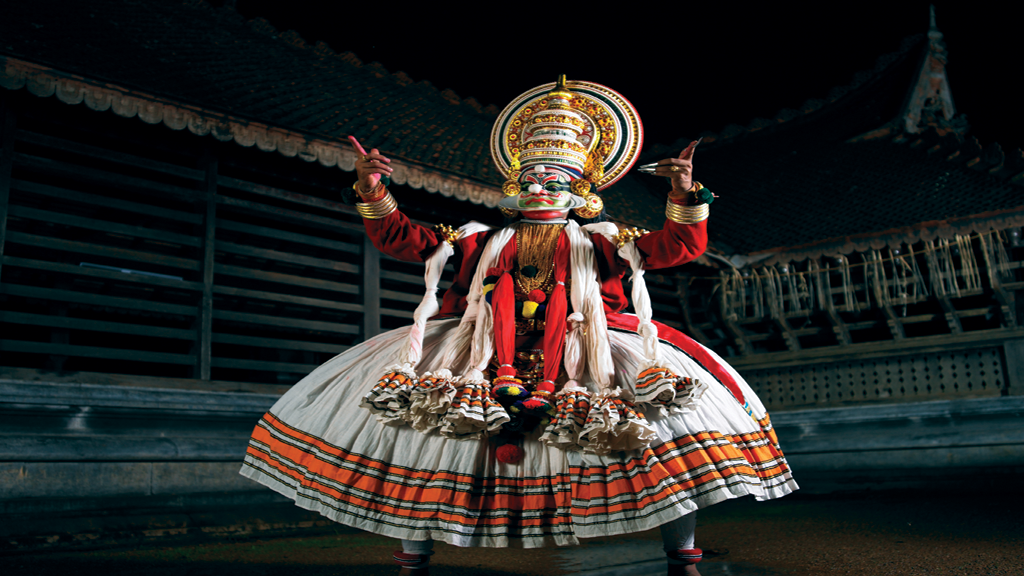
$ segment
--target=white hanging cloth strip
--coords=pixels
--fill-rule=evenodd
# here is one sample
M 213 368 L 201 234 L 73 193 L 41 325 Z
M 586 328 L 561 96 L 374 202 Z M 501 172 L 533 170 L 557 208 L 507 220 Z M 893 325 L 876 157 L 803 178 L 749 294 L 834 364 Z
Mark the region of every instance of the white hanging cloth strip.
M 583 339 L 584 360 L 592 378 L 602 392 L 610 389 L 614 373 L 614 369 L 608 337 L 607 320 L 605 314 L 593 244 L 589 234 L 599 233 L 607 237 L 609 233 L 613 236 L 618 231 L 612 223 L 599 223 L 581 227 L 571 220 L 564 228 L 571 245 L 571 275 L 572 281 L 570 298 L 574 311 L 583 315 L 582 320 L 570 315 L 570 322 L 576 322 L 575 327 L 568 331 L 567 337 Z M 580 345 L 567 340 L 566 349 Z
M 681 371 L 678 366 L 669 367 L 664 359 L 660 357 L 660 345 L 657 326 L 653 322 L 652 302 L 646 284 L 643 256 L 635 242 L 626 242 L 616 253 L 630 265 L 632 272 L 631 278 L 632 288 L 631 297 L 638 320 L 637 332 L 642 337 L 643 359 L 639 365 L 635 381 L 635 401 L 648 404 L 659 411 L 676 412 L 695 408 L 697 402 L 707 388 L 706 384 L 695 379 L 681 378 L 676 374 Z M 646 420 L 629 415 L 629 406 L 614 407 L 622 419 L 612 437 L 595 442 L 586 427 L 581 435 L 581 444 L 591 438 L 591 443 L 584 448 L 590 451 L 601 450 L 622 441 L 629 443 L 643 443 L 652 433 Z M 593 412 L 608 412 L 616 396 L 623 396 L 623 391 L 616 389 L 594 398 Z M 614 244 L 618 242 L 615 225 L 600 224 L 584 227 L 589 231 L 600 234 Z M 595 416 L 594 421 L 601 419 Z
M 448 260 L 454 253 L 454 249 L 447 241 L 442 241 L 425 262 L 425 293 L 419 305 L 415 310 L 409 338 L 402 347 L 399 358 L 400 367 L 404 370 L 413 371 L 422 358 L 422 345 L 425 327 L 427 320 L 438 313 L 440 309 L 437 300 L 438 285 L 445 266 Z M 470 222 L 458 229 L 457 240 L 491 229 L 490 226 L 477 222 Z
M 475 365 L 474 359 L 478 321 L 483 314 L 483 321 L 490 317 L 490 307 L 485 304 L 481 306 L 483 281 L 487 269 L 493 265 L 509 240 L 514 237 L 514 227 L 507 227 L 493 234 L 488 241 L 474 274 L 467 297 L 467 307 L 455 336 L 448 341 L 438 356 L 439 360 L 438 368 L 434 373 L 437 377 L 452 378 L 452 373 L 465 369 L 471 371 Z M 478 223 L 472 222 L 460 229 L 460 238 L 488 229 L 489 227 L 473 232 L 472 225 L 485 226 Z M 463 236 L 463 229 L 467 230 Z M 490 330 L 493 334 L 493 325 Z M 466 365 L 467 360 L 470 364 Z

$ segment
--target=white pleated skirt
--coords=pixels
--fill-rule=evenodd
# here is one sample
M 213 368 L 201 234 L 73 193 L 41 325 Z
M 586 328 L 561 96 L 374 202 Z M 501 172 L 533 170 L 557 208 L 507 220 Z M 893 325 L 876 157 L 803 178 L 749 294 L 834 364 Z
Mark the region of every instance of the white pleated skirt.
M 714 353 L 663 324 L 659 327 L 661 356 L 680 375 L 707 384 L 701 397 L 684 410 L 640 409 L 657 434 L 648 447 L 602 455 L 554 447 L 541 442 L 541 427 L 524 437 L 522 461 L 512 464 L 497 461 L 492 438 L 452 439 L 435 430 L 424 434 L 407 425 L 386 425 L 360 403 L 395 359 L 408 334 L 408 328 L 387 332 L 350 349 L 323 364 L 285 393 L 256 426 L 240 473 L 339 523 L 385 536 L 411 540 L 434 539 L 458 546 L 525 547 L 578 544 L 578 539 L 644 531 L 725 499 L 751 495 L 760 500 L 778 498 L 797 489 L 762 404 L 741 377 Z M 643 354 L 641 337 L 614 322 L 630 316 L 609 314 L 609 337 L 617 384 L 629 398 Z M 418 370 L 433 370 L 442 344 L 455 333 L 459 319 L 429 321 L 424 338 L 424 354 Z

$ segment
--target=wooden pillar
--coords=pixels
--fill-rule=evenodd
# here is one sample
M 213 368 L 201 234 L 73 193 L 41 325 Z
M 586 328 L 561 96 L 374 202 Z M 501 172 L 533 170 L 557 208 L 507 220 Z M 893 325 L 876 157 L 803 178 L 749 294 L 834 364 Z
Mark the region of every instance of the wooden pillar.
M 5 244 L 7 219 L 11 184 L 11 177 L 13 165 L 16 118 L 9 102 L 0 96 L 0 273 L 2 273 L 2 264 Z
M 994 235 L 987 240 L 982 234 L 979 239 L 985 265 L 986 275 L 995 298 L 999 305 L 1004 328 L 1017 329 L 1015 298 L 1015 291 L 1004 289 L 1000 280 L 999 274 L 990 256 L 986 242 L 999 242 L 999 238 Z
M 372 243 L 368 236 L 363 239 L 363 284 L 362 288 L 363 304 L 363 339 L 369 339 L 381 332 L 380 318 L 380 253 Z
M 1010 395 L 1024 395 L 1024 339 L 1005 341 L 1003 346 L 1004 350 L 1006 391 Z
M 779 329 L 789 351 L 794 352 L 799 352 L 801 349 L 798 338 L 786 319 L 783 312 L 780 309 L 780 315 L 773 319 L 774 322 Z
M 196 359 L 194 374 L 196 379 L 211 380 L 212 342 L 213 290 L 214 271 L 216 216 L 216 199 L 218 172 L 218 161 L 212 149 L 208 149 L 205 158 L 204 204 L 205 210 L 204 220 L 203 259 L 203 290 L 199 308 L 199 317 L 197 322 Z
M 832 297 L 832 292 L 830 278 L 826 269 L 819 267 L 817 271 L 818 279 L 817 286 L 819 303 L 821 303 L 836 335 L 838 343 L 843 346 L 850 345 L 852 341 L 848 328 L 836 309 Z
M 956 310 L 952 304 L 951 299 L 944 295 L 937 295 L 936 297 L 943 311 L 945 319 L 949 327 L 952 334 L 959 334 L 963 332 L 963 330 Z
M 895 340 L 901 340 L 905 339 L 905 332 L 901 320 L 894 310 L 892 306 L 887 304 L 880 304 L 882 310 L 885 316 L 888 327 Z
M 1009 290 L 1005 290 L 998 280 L 992 284 L 994 295 L 999 305 L 1005 328 L 1013 329 L 1017 328 L 1015 293 Z
M 884 275 L 880 278 L 873 278 L 877 273 L 873 266 L 865 266 L 865 283 L 873 285 L 873 290 L 876 302 L 885 316 L 886 322 L 894 340 L 898 341 L 905 339 L 905 332 L 900 318 L 895 312 L 892 306 L 884 296 L 881 291 L 886 289 L 886 283 Z M 879 259 L 881 255 L 876 255 Z

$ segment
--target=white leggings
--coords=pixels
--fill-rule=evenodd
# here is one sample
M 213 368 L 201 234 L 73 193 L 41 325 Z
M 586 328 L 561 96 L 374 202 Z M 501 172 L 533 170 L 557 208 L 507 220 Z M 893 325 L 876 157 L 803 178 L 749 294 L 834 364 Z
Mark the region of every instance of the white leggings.
M 402 544 L 403 552 L 409 554 L 428 555 L 432 554 L 433 542 L 432 538 L 427 540 L 418 541 L 408 540 L 401 540 Z
M 680 518 L 660 526 L 664 547 L 666 553 L 673 552 L 682 549 L 693 549 L 695 542 L 696 513 L 692 512 Z

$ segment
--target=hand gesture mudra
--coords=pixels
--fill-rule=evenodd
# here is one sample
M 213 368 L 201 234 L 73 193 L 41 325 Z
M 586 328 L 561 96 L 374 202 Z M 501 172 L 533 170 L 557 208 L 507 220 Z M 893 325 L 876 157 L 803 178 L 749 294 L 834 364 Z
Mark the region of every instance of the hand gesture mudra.
M 689 192 L 693 185 L 692 173 L 693 169 L 693 157 L 695 149 L 699 141 L 694 140 L 675 158 L 669 158 L 658 161 L 652 174 L 669 178 L 672 186 L 672 193 L 681 194 Z
M 363 194 L 368 194 L 376 187 L 382 176 L 390 176 L 394 169 L 388 166 L 391 160 L 380 154 L 378 149 L 374 148 L 367 152 L 353 135 L 348 137 L 359 156 L 355 163 L 358 180 L 357 191 Z

